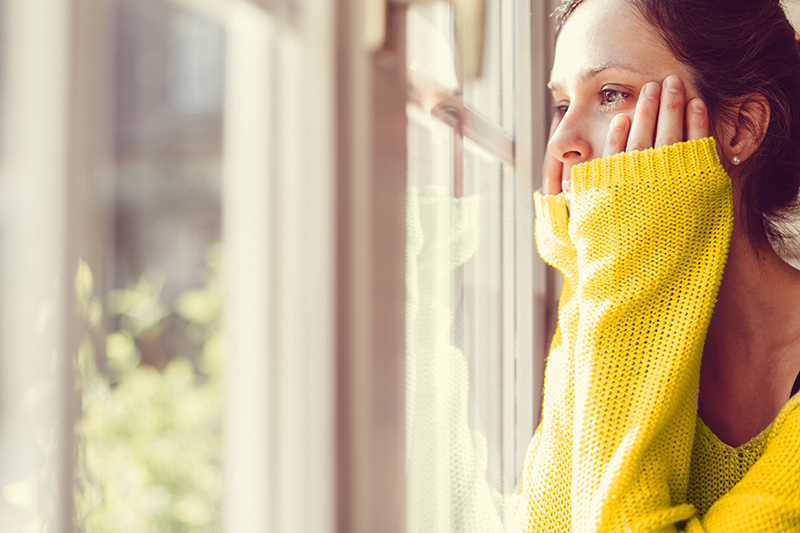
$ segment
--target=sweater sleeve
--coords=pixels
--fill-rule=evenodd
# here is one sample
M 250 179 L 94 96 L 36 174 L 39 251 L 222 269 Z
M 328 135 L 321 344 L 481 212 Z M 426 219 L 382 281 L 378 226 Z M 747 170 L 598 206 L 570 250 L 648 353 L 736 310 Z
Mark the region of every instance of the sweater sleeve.
M 552 341 L 545 371 L 544 394 L 542 409 L 542 420 L 527 450 L 513 522 L 513 530 L 521 532 L 570 531 L 570 517 L 571 455 L 572 427 L 574 347 L 579 318 L 577 300 L 574 296 L 578 285 L 578 270 L 576 250 L 568 231 L 569 216 L 563 195 L 542 195 L 537 192 L 534 196 L 536 215 L 535 235 L 539 253 L 546 262 L 561 272 L 564 280 L 558 309 L 558 326 Z
M 718 160 L 713 138 L 595 160 L 575 168 L 573 179 L 575 196 L 569 230 L 576 246 L 579 269 L 580 322 L 576 344 L 572 498 L 574 529 L 582 531 L 663 531 L 693 515 L 694 507 L 684 504 L 696 416 L 695 404 L 702 352 L 728 250 L 733 219 L 730 180 Z
M 567 234 L 573 244 L 577 278 L 570 301 L 559 306 L 560 342 L 548 360 L 541 431 L 535 454 L 529 454 L 523 474 L 521 498 L 515 519 L 519 531 L 669 531 L 695 516 L 694 507 L 685 503 L 696 411 L 695 406 L 701 354 L 727 255 L 733 220 L 730 180 L 717 159 L 714 141 L 710 138 L 594 160 L 573 168 L 573 199 Z M 564 246 L 553 263 L 570 264 L 569 247 Z M 541 251 L 543 235 L 536 231 Z

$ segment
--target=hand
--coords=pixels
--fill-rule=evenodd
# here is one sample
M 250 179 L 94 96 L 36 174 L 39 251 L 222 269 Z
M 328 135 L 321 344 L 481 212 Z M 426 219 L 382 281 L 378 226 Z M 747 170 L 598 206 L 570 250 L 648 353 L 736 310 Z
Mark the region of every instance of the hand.
M 611 123 L 603 151 L 603 157 L 622 152 L 628 152 L 677 143 L 686 140 L 702 139 L 710 135 L 707 108 L 699 98 L 695 98 L 686 103 L 683 82 L 676 76 L 672 75 L 665 79 L 662 86 L 656 82 L 645 83 L 640 92 L 632 123 L 627 115 L 621 114 L 614 117 Z M 548 151 L 545 155 L 543 167 L 543 194 L 569 193 L 569 180 L 562 182 L 563 164 Z M 561 119 L 557 115 L 551 124 L 550 137 L 554 133 Z
M 651 82 L 644 85 L 641 91 L 634 114 L 633 123 L 623 114 L 615 116 L 611 123 L 604 150 L 604 157 L 625 151 L 628 152 L 673 144 L 687 140 L 702 139 L 710 135 L 706 105 L 697 97 L 685 104 L 684 85 L 677 76 L 671 75 L 664 80 L 663 89 L 657 82 Z M 684 118 L 686 126 L 684 130 Z
M 543 181 L 542 190 L 543 194 L 550 195 L 559 194 L 562 190 L 563 163 L 554 157 L 550 151 L 546 149 L 543 165 Z M 561 115 L 558 114 L 553 117 L 548 138 L 552 138 L 561 120 Z

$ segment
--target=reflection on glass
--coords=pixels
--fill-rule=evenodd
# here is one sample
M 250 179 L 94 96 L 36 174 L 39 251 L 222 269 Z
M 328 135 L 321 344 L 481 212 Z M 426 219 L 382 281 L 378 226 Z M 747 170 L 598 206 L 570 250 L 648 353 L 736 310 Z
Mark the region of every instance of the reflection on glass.
M 501 89 L 502 78 L 501 71 L 501 61 L 510 59 L 501 57 L 501 0 L 487 0 L 485 24 L 485 32 L 484 51 L 481 78 L 465 83 L 464 88 L 464 102 L 490 120 L 498 124 L 502 124 Z
M 472 389 L 471 400 L 471 419 L 474 426 L 481 429 L 492 443 L 502 443 L 502 349 L 503 317 L 502 294 L 502 216 L 501 165 L 499 160 L 467 140 L 464 144 L 464 168 L 465 196 L 481 197 L 480 211 L 480 245 L 471 261 L 465 264 L 459 279 L 463 281 L 464 302 L 461 317 L 463 324 L 463 348 L 470 364 Z M 501 447 L 496 445 L 490 448 L 488 479 L 498 488 L 503 488 Z
M 470 118 L 478 111 L 496 122 L 488 127 L 500 131 L 499 50 L 490 48 L 490 53 L 499 56 L 486 63 L 485 78 L 472 83 L 463 95 L 454 67 L 453 12 L 448 4 L 412 5 L 407 18 L 408 134 L 408 169 L 406 267 L 406 520 L 408 533 L 504 532 L 511 511 L 514 486 L 505 477 L 507 421 L 513 414 L 505 403 L 506 374 L 503 336 L 514 316 L 504 316 L 504 239 L 503 170 L 501 160 L 464 137 Z

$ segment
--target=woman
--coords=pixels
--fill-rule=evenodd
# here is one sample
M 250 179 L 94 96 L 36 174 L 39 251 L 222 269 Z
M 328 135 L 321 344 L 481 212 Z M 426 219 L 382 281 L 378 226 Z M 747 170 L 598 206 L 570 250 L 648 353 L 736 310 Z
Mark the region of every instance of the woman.
M 544 172 L 543 194 L 536 194 L 538 247 L 544 259 L 562 272 L 564 280 L 556 332 L 546 371 L 542 422 L 528 449 L 515 519 L 517 531 L 800 531 L 800 395 L 794 396 L 800 361 L 800 273 L 780 259 L 769 243 L 780 241 L 780 215 L 795 204 L 800 184 L 800 56 L 793 32 L 778 0 L 569 0 L 563 7 L 550 86 L 557 107 Z

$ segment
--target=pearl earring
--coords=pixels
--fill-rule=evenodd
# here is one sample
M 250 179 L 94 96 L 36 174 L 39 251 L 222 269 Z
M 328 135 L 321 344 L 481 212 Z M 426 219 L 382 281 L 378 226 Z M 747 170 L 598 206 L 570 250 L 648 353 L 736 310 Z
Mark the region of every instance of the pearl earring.
M 741 162 L 741 160 L 739 156 L 738 155 L 734 155 L 731 160 L 731 162 L 735 165 L 739 165 Z

